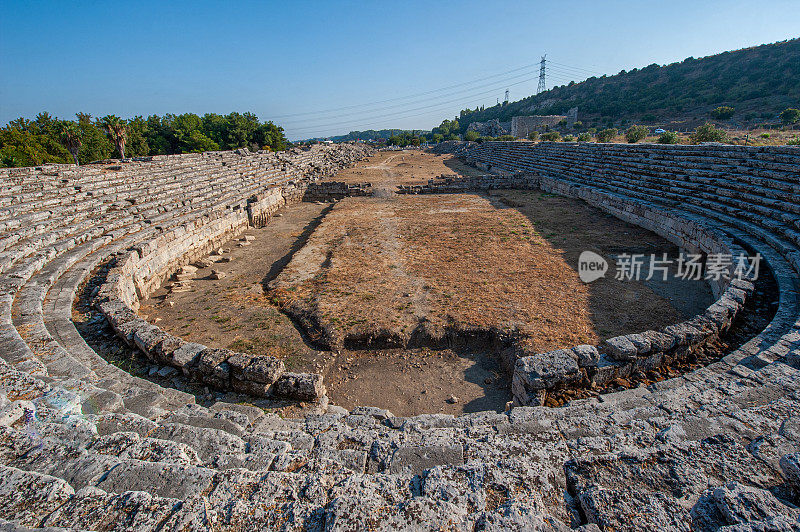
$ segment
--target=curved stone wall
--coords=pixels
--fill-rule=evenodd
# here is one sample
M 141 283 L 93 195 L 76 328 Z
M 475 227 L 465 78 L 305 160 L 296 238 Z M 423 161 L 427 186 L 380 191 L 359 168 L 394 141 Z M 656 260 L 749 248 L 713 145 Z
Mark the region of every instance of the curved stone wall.
M 0 170 L 0 498 L 0 521 L 2 525 L 100 530 L 385 529 L 527 530 L 606 529 L 788 530 L 798 527 L 800 483 L 800 311 L 797 306 L 800 260 L 800 150 L 792 148 L 567 144 L 514 142 L 457 147 L 467 158 L 499 175 L 485 178 L 499 187 L 525 178 L 544 190 L 578 197 L 674 239 L 689 250 L 743 249 L 763 254 L 781 292 L 774 319 L 764 331 L 718 362 L 694 372 L 648 386 L 574 402 L 562 408 L 520 406 L 503 413 L 483 412 L 459 416 L 433 415 L 399 418 L 384 410 L 362 406 L 349 412 L 337 407 L 301 420 L 283 419 L 246 405 L 219 403 L 208 409 L 194 404 L 194 397 L 132 376 L 102 359 L 84 343 L 70 319 L 77 288 L 96 267 L 115 257 L 96 302 L 113 321 L 116 312 L 135 318 L 136 301 L 187 261 L 248 224 L 264 223 L 274 205 L 303 190 L 303 183 L 364 155 L 355 147 L 322 147 L 282 154 L 215 153 L 149 159 L 111 166 L 61 166 Z M 209 348 L 195 368 L 200 377 L 228 379 L 231 372 L 278 375 Z M 130 329 L 120 318 L 119 331 L 156 357 L 190 357 L 191 348 L 166 346 L 144 322 Z M 740 300 L 746 285 L 718 285 L 719 302 Z

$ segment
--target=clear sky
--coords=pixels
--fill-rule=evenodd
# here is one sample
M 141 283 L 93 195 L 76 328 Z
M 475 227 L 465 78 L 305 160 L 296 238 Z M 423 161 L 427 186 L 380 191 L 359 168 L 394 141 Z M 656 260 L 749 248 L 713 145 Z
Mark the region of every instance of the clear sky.
M 536 92 L 539 56 L 548 53 L 548 87 L 593 75 L 676 61 L 800 36 L 800 0 L 650 1 L 397 1 L 181 2 L 20 1 L 4 0 L 0 20 L 0 125 L 20 116 L 31 118 L 43 110 L 61 118 L 73 118 L 76 112 L 127 117 L 150 114 L 249 111 L 284 126 L 290 139 L 339 134 L 358 129 L 404 128 L 429 129 L 464 108 L 495 104 L 508 87 L 512 101 Z

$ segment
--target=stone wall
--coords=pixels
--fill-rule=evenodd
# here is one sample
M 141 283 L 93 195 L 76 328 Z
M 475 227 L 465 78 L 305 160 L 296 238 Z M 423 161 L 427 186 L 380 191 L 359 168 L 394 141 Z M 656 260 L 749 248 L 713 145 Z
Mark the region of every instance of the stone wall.
M 234 193 L 228 201 L 214 204 L 191 219 L 168 228 L 157 226 L 152 237 L 115 255 L 105 281 L 94 299 L 94 304 L 106 317 L 117 334 L 130 346 L 139 348 L 150 361 L 179 368 L 187 376 L 222 390 L 231 389 L 257 396 L 277 395 L 302 400 L 318 400 L 326 393 L 320 375 L 287 373 L 281 360 L 266 356 L 258 357 L 186 342 L 163 331 L 135 315 L 140 300 L 145 299 L 179 268 L 206 254 L 226 241 L 241 234 L 246 228 L 263 226 L 276 211 L 288 203 L 299 201 L 317 178 L 328 176 L 367 153 L 364 149 L 345 146 L 326 150 L 298 150 L 288 154 L 252 154 L 240 152 L 194 156 L 177 156 L 163 160 L 161 165 L 166 175 L 172 174 L 181 181 L 182 201 L 186 203 L 201 202 L 216 193 L 220 187 L 227 187 Z M 153 163 L 154 157 L 127 163 L 125 189 L 133 187 L 137 179 L 146 180 L 151 169 L 148 164 L 137 168 L 138 163 Z M 180 179 L 187 158 L 192 161 L 192 169 L 201 180 Z M 85 167 L 84 172 L 91 173 L 92 167 Z M 113 166 L 116 172 L 123 166 Z
M 113 281 L 113 266 L 145 260 L 153 270 L 178 264 L 147 259 L 158 236 L 172 234 L 162 245 L 185 245 L 180 235 L 216 225 L 261 223 L 275 204 L 262 193 L 281 186 L 283 200 L 300 200 L 304 184 L 359 153 L 336 147 L 277 154 L 220 153 L 162 157 L 130 163 L 81 167 L 58 165 L 0 171 L 0 527 L 14 529 L 129 530 L 381 529 L 530 530 L 796 530 L 800 482 L 800 319 L 798 258 L 800 254 L 800 150 L 795 148 L 493 143 L 456 147 L 509 180 L 526 174 L 551 190 L 606 204 L 611 212 L 660 225 L 684 227 L 686 244 L 707 248 L 706 236 L 763 254 L 781 293 L 771 323 L 717 362 L 662 382 L 573 402 L 561 408 L 519 406 L 504 412 L 478 412 L 455 416 L 432 414 L 401 418 L 383 409 L 361 406 L 348 411 L 335 406 L 301 419 L 285 419 L 251 406 L 220 401 L 207 408 L 194 403 L 194 396 L 131 375 L 98 355 L 83 340 L 71 319 L 77 288 L 113 257 L 106 280 Z M 225 352 L 203 349 L 197 372 L 212 381 L 240 371 L 261 386 L 277 374 Z M 593 352 L 572 348 L 548 358 L 566 362 L 593 358 Z M 526 364 L 527 385 L 550 376 Z M 153 337 L 134 333 L 132 340 L 149 350 Z M 284 380 L 287 389 L 298 389 L 298 377 L 289 374 Z M 171 358 L 195 358 L 186 346 Z M 153 357 L 169 352 L 162 340 Z M 629 344 L 619 344 L 620 352 L 633 354 Z M 648 212 L 670 217 L 649 219 Z M 133 276 L 134 268 L 115 277 Z
M 372 187 L 370 183 L 349 184 L 345 182 L 325 181 L 318 183 L 312 183 L 307 187 L 303 196 L 303 201 L 326 201 L 339 200 L 345 197 L 360 196 L 368 196 L 372 194 Z
M 556 127 L 561 121 L 568 118 L 564 115 L 534 115 L 532 116 L 518 116 L 512 117 L 511 126 L 511 135 L 524 139 L 528 137 L 530 133 L 552 127 Z

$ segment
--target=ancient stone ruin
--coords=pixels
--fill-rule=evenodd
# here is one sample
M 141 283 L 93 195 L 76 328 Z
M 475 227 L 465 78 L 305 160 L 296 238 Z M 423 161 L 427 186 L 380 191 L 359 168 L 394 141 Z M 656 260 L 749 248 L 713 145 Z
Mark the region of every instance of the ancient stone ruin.
M 716 301 L 695 318 L 665 328 L 610 338 L 599 345 L 572 345 L 539 354 L 512 347 L 504 355 L 511 367 L 513 402 L 506 411 L 452 415 L 430 414 L 402 418 L 368 404 L 348 411 L 328 404 L 321 375 L 288 371 L 282 360 L 188 342 L 138 315 L 139 303 L 171 276 L 178 275 L 249 227 L 265 225 L 287 202 L 331 200 L 371 194 L 371 186 L 317 181 L 371 153 L 359 144 L 318 146 L 281 153 L 220 152 L 146 158 L 105 165 L 53 165 L 0 171 L 0 313 L 0 522 L 8 529 L 153 530 L 570 530 L 797 530 L 800 522 L 800 150 L 791 147 L 692 146 L 490 142 L 441 146 L 487 172 L 469 180 L 447 177 L 397 189 L 403 195 L 526 188 L 580 199 L 617 217 L 650 230 L 692 253 L 759 255 L 778 288 L 771 322 L 714 364 L 660 382 L 550 407 L 541 405 L 554 390 L 597 383 L 683 357 L 728 329 L 758 290 L 755 279 L 722 277 L 710 285 Z M 287 419 L 248 405 L 219 401 L 208 407 L 197 404 L 194 395 L 138 377 L 96 353 L 78 332 L 72 318 L 75 298 L 92 281 L 91 302 L 121 340 L 155 363 L 210 388 L 317 405 L 302 419 Z
M 513 116 L 510 125 L 510 134 L 518 138 L 526 139 L 532 132 L 542 132 L 549 128 L 558 126 L 562 121 L 571 127 L 577 120 L 578 110 L 577 106 L 569 109 L 566 115 L 545 115 Z

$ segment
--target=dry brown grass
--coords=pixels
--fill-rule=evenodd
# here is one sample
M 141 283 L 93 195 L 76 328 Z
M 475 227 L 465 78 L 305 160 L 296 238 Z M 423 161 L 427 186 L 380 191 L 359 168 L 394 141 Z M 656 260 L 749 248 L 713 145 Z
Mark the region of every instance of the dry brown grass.
M 370 344 L 403 346 L 439 340 L 449 333 L 498 331 L 516 336 L 533 349 L 545 350 L 577 343 L 593 343 L 604 337 L 642 327 L 664 325 L 681 319 L 675 310 L 643 284 L 608 280 L 585 286 L 573 268 L 582 249 L 606 250 L 651 241 L 654 250 L 668 244 L 652 234 L 605 215 L 581 203 L 538 193 L 508 192 L 495 198 L 469 194 L 429 196 L 402 196 L 390 199 L 348 198 L 336 206 L 301 251 L 271 285 L 272 299 L 306 325 L 316 340 L 334 346 Z

